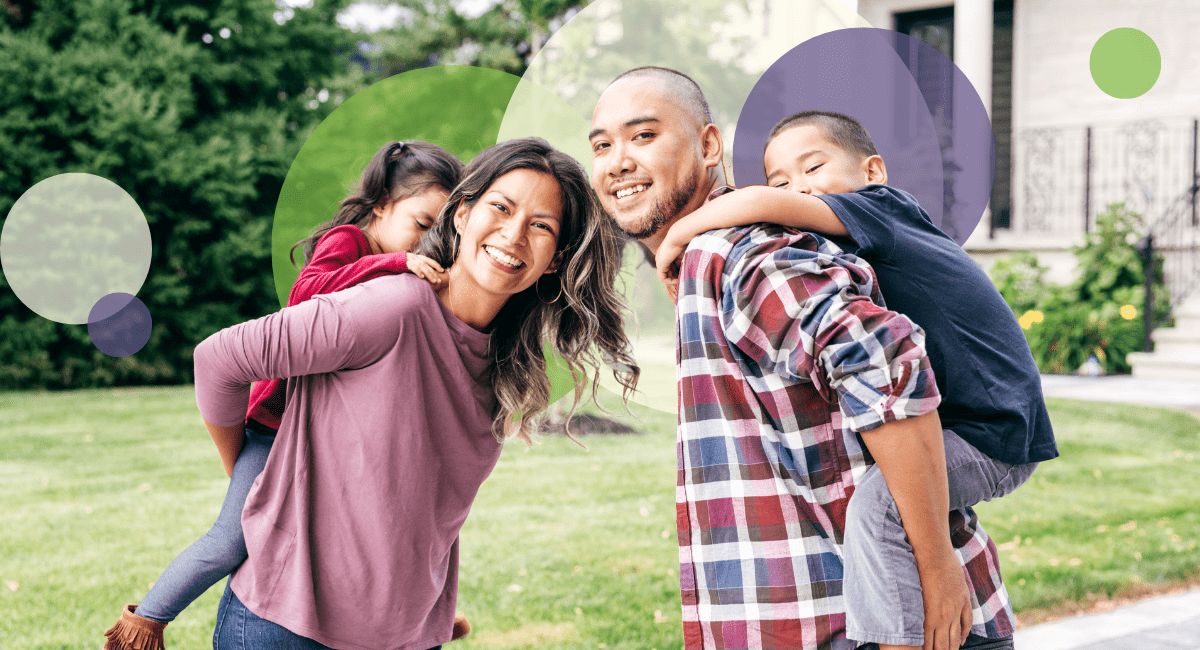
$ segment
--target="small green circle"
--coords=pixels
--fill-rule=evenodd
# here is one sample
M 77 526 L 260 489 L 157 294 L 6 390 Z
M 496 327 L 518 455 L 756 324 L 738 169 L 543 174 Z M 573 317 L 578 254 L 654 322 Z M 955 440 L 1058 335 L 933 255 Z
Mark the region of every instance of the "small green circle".
M 1117 28 L 1106 33 L 1097 40 L 1091 52 L 1090 61 L 1090 71 L 1093 79 L 1101 90 L 1112 97 L 1124 99 L 1139 97 L 1149 91 L 1157 81 L 1161 70 L 1161 56 L 1155 41 L 1144 32 L 1133 28 Z

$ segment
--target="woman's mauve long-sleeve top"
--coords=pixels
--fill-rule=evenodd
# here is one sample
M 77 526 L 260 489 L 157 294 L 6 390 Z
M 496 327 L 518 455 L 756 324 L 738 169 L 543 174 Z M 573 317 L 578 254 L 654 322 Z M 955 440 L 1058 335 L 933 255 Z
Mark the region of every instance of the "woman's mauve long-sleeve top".
M 408 272 L 406 252 L 372 254 L 370 244 L 364 232 L 355 225 L 342 225 L 331 229 L 320 238 L 309 261 L 303 267 L 289 294 L 287 306 L 293 306 L 310 299 L 315 295 L 335 292 L 386 275 Z M 250 403 L 246 416 L 247 425 L 253 420 L 276 431 L 280 428 L 282 415 L 285 409 L 285 380 L 274 378 L 269 380 L 256 382 L 251 388 Z
M 496 398 L 486 377 L 488 337 L 457 319 L 442 305 L 427 282 L 408 274 L 381 278 L 221 331 L 201 343 L 195 350 L 197 400 L 201 414 L 214 425 L 235 426 L 244 422 L 251 381 L 289 376 L 286 410 L 267 465 L 251 490 L 242 517 L 249 558 L 234 574 L 232 589 L 252 613 L 338 650 L 424 650 L 450 640 L 457 593 L 457 536 L 479 487 L 497 462 L 502 447 L 490 433 Z

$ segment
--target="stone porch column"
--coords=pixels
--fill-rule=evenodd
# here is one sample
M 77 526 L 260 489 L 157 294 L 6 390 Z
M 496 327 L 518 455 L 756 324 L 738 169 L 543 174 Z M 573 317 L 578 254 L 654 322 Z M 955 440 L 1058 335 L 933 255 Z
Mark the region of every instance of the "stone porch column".
M 954 7 L 954 61 L 971 82 L 982 100 L 986 110 L 991 115 L 991 91 L 993 44 L 993 0 L 956 0 Z

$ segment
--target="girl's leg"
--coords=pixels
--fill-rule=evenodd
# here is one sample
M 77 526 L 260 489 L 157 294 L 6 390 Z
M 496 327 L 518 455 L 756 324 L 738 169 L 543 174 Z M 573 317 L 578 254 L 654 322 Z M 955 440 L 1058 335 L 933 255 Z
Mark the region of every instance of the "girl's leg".
M 228 575 L 244 561 L 247 555 L 240 519 L 250 487 L 265 465 L 274 437 L 256 432 L 253 428 L 248 428 L 242 449 L 236 462 L 227 493 L 218 518 L 210 530 L 186 549 L 171 563 L 136 609 L 136 615 L 156 621 L 169 622 L 210 587 Z
M 246 559 L 247 553 L 240 519 L 250 487 L 265 465 L 274 437 L 256 432 L 253 428 L 248 428 L 242 449 L 237 459 L 226 496 L 217 520 L 209 531 L 185 550 L 171 563 L 138 606 L 136 611 L 137 615 L 156 621 L 169 622 L 210 587 L 229 574 Z

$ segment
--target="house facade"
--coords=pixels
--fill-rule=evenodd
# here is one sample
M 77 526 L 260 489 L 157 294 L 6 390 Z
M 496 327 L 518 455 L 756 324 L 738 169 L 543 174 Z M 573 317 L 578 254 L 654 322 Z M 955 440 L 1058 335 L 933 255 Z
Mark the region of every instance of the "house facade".
M 1176 304 L 1176 329 L 1156 332 L 1160 351 L 1169 339 L 1173 367 L 1159 368 L 1161 359 L 1139 356 L 1134 373 L 1164 378 L 1200 379 L 1200 220 L 1195 199 L 1200 141 L 1200 51 L 1195 38 L 1200 32 L 1200 6 L 1192 0 L 858 0 L 856 11 L 875 27 L 897 30 L 930 43 L 952 59 L 969 78 L 990 111 L 996 145 L 996 172 L 989 210 L 964 247 L 984 268 L 1016 250 L 1033 250 L 1054 281 L 1068 282 L 1075 276 L 1075 259 L 1070 251 L 1095 224 L 1095 215 L 1111 203 L 1122 202 L 1142 216 L 1166 262 L 1166 282 Z M 1103 93 L 1091 77 L 1090 60 L 1093 46 L 1103 34 L 1123 26 L 1138 29 L 1153 38 L 1161 57 L 1161 71 L 1155 85 L 1141 97 L 1120 100 Z

